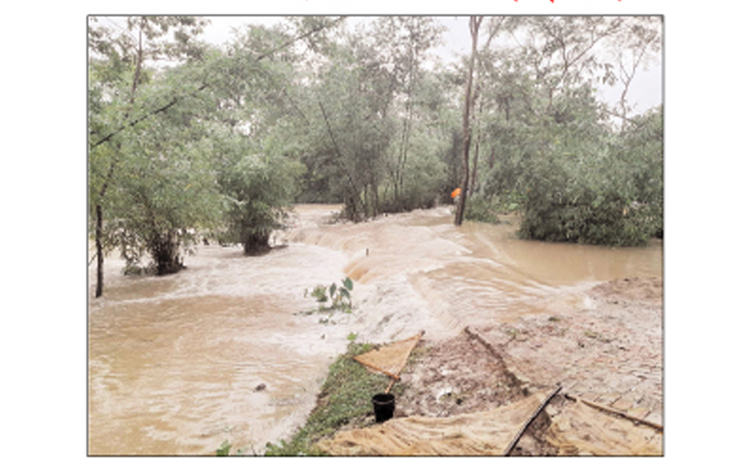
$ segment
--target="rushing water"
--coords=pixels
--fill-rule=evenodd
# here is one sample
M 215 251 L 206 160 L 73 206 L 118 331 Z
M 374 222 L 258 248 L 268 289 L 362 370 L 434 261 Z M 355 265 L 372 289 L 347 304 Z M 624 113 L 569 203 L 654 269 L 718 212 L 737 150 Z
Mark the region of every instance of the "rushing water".
M 225 441 L 260 453 L 265 443 L 288 437 L 312 409 L 318 389 L 333 358 L 345 349 L 349 333 L 356 333 L 359 340 L 386 342 L 426 330 L 426 338 L 438 339 L 456 334 L 465 326 L 509 321 L 523 314 L 551 312 L 557 307 L 577 306 L 586 299 L 583 291 L 596 282 L 632 276 L 662 276 L 662 245 L 624 249 L 522 241 L 514 237 L 514 224 L 495 226 L 467 222 L 460 228 L 453 227 L 450 207 L 390 216 L 362 224 L 328 224 L 327 219 L 335 206 L 297 206 L 293 229 L 278 234 L 275 242 L 286 245 L 262 257 L 244 257 L 240 247 L 201 246 L 186 260 L 187 270 L 167 277 L 122 277 L 122 262 L 115 257 L 106 259 L 104 298 L 89 299 L 88 342 L 89 387 L 88 408 L 90 455 L 145 454 L 211 454 Z M 355 281 L 353 315 L 336 314 L 326 323 L 320 323 L 327 316 L 299 314 L 316 306 L 303 292 L 319 283 L 329 284 L 348 275 Z M 90 271 L 92 292 L 95 271 Z

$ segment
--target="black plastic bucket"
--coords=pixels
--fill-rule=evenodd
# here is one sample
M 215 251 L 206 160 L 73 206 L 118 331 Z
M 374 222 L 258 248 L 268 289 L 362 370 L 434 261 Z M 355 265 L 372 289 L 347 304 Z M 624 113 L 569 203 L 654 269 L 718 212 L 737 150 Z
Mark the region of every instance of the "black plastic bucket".
M 373 395 L 372 401 L 374 408 L 376 422 L 383 422 L 393 417 L 395 406 L 395 399 L 394 395 L 387 393 Z

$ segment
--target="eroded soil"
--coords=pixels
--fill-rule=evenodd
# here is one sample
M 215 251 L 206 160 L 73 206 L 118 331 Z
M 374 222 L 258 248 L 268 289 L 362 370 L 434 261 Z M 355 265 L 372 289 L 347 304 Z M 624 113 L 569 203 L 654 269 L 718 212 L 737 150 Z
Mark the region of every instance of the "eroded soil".
M 402 381 L 406 388 L 397 401 L 396 417 L 418 415 L 441 417 L 492 409 L 534 392 L 562 387 L 560 392 L 527 430 L 514 451 L 513 455 L 554 455 L 557 451 L 542 437 L 551 419 L 567 403 L 564 394 L 580 397 L 662 425 L 663 402 L 662 379 L 662 280 L 654 278 L 627 278 L 597 285 L 588 291 L 582 304 L 520 319 L 512 323 L 466 330 L 459 336 L 443 341 L 430 341 L 427 336 L 414 351 L 412 360 L 402 373 Z

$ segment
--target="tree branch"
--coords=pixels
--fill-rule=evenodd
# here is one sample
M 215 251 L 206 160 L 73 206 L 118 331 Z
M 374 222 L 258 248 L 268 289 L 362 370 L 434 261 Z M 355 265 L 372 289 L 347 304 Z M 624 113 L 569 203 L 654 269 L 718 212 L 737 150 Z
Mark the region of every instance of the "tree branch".
M 349 171 L 343 161 L 343 156 L 334 137 L 328 118 L 322 103 L 318 99 L 318 103 L 324 118 L 329 136 L 333 144 L 335 152 L 338 156 L 337 162 L 341 166 L 345 173 L 351 186 L 352 194 L 356 196 L 358 201 L 363 208 L 364 213 L 364 207 L 361 200 L 359 192 Z
M 167 110 L 182 100 L 189 97 L 193 97 L 211 85 L 208 81 L 202 85 L 197 89 L 188 95 L 179 96 L 174 98 L 167 104 L 157 109 L 153 110 L 134 120 L 128 122 L 96 142 L 89 148 L 92 149 L 110 140 L 116 135 L 128 128 L 132 127 L 145 120 Z M 315 28 L 286 42 L 278 47 L 257 57 L 256 62 L 268 57 L 296 42 L 322 30 L 329 28 L 346 18 L 345 16 L 341 16 L 336 20 L 332 22 Z

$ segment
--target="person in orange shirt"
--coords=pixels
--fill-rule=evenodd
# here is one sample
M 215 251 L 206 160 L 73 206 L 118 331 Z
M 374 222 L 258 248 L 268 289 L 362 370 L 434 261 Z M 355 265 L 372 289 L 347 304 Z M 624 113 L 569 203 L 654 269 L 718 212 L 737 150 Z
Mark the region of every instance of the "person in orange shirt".
M 461 193 L 461 188 L 457 188 L 451 193 L 451 197 L 453 200 L 454 204 L 457 203 L 460 197 Z

